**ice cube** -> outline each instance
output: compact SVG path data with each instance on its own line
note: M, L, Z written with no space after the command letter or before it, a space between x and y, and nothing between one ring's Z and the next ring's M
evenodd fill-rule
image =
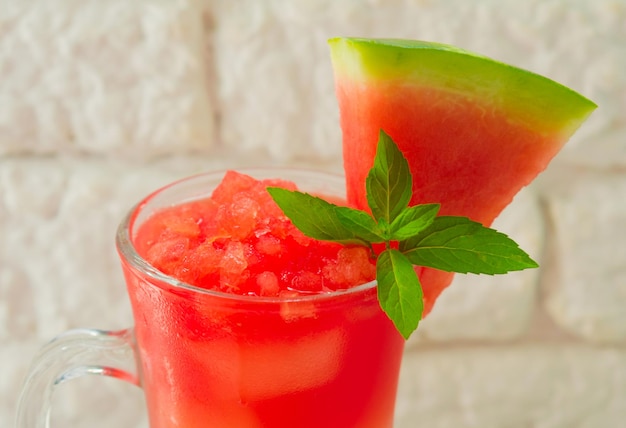
M375 275L375 266L370 259L369 250L364 247L346 247L338 251L336 261L325 266L323 270L324 276L333 283L340 287L347 287L368 282L374 279Z
M222 288L229 290L238 289L240 284L246 280L250 273L245 271L248 265L244 246L241 242L235 241L230 241L227 245L224 251L223 256L220 262L220 284Z
M266 234L259 237L257 243L255 244L255 248L259 253L267 255L276 255L280 253L282 248L280 240L274 236Z
M259 287L259 292L261 296L277 296L280 290L278 279L273 272L266 271L259 274L256 280Z
M241 398L245 401L263 400L294 393L322 386L332 381L340 371L344 357L345 349L345 332L338 328L295 339L288 342L248 343L241 343L239 351L240 376L239 385Z
M280 313L282 318L287 322L294 322L300 319L307 318L315 318L317 315L317 309L315 305L312 301L303 301L301 300L292 302L285 300L280 303ZM283 299L296 298L303 295L299 292L294 290L280 290L279 296Z
M197 374L194 382L199 383L196 387L210 388L208 395L219 396L221 400L245 403L277 397L322 386L332 381L340 371L345 357L346 347L345 331L339 327L306 336L280 340L251 340L234 337L190 343L190 351L194 354L193 361ZM272 332L267 333L271 338Z

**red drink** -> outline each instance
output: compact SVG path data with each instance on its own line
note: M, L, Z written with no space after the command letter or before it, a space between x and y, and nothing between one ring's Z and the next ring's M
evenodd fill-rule
M364 249L346 249L336 244L313 241L301 235L267 208L262 198L234 196L224 187L218 188L212 201L205 199L223 175L194 177L159 191L145 200L130 220L129 229L135 247L120 245L135 321L135 332L141 364L141 383L146 392L151 428L180 427L240 428L257 427L392 428L399 367L404 341L379 306L373 281L373 266ZM331 183L326 175L297 173L302 190L342 198L340 178ZM248 215L250 210L260 213L253 220ZM161 271L149 266L147 260Z

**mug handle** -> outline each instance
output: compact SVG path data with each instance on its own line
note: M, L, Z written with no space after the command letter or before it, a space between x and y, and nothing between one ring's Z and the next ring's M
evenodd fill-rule
M58 336L41 349L29 369L18 404L16 428L48 428L52 395L55 387L66 381L86 375L100 375L121 379L140 387L134 341L134 335L132 329L109 331L90 329L74 329L66 332Z

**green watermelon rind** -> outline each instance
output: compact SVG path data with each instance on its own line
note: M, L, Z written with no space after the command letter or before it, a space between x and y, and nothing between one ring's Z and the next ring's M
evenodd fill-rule
M404 84L413 84L431 88L440 88L486 104L493 105L535 129L541 129L547 133L558 131L572 134L598 106L593 102L571 89L544 76L456 47L434 42L394 39L370 39L338 37L329 40L334 70L338 81L345 77L353 82L367 82L375 85L377 80L391 87L398 87Z

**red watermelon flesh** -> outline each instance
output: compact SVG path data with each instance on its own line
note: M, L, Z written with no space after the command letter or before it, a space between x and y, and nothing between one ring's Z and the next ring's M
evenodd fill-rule
M365 177L372 166L380 129L391 136L407 159L413 176L413 196L410 204L441 203L441 215L465 216L489 226L520 189L527 185L544 169L569 138L595 108L595 104L573 91L549 79L451 46L417 41L336 38L330 42L343 137L343 152L349 204L366 210ZM428 269L419 269L425 299L425 314L429 312L439 294L452 281L452 274Z

